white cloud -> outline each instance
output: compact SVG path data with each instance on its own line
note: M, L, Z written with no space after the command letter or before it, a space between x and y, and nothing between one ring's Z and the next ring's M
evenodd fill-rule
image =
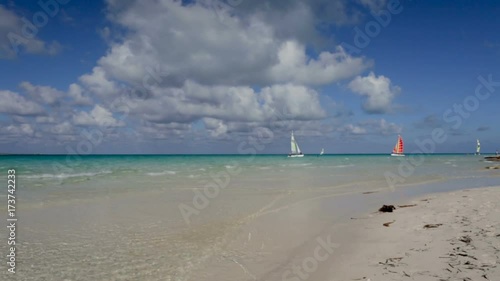
M70 122L66 121L63 121L65 122L56 125L50 128L51 133L55 134L56 135L66 135L74 133L72 124Z
M291 84L285 84L283 85L274 85L270 87L263 88L260 94L264 103L263 107L267 115L267 119L302 120L308 120L321 119L327 116L322 108L319 101L319 96L317 92L304 86L300 86Z
M49 124L56 123L57 121L57 119L51 116L39 116L35 118L35 122L38 123L45 124Z
M55 55L61 50L61 46L57 41L45 42L36 37L32 38L27 38L22 31L22 28L25 24L18 15L8 9L4 6L0 4L0 59L4 58L15 58L19 52L24 51L31 54L42 54Z
M360 5L348 5L348 0L309 0L246 1L224 16L224 25L207 1L194 1L188 4L172 0L120 1L108 0L106 12L110 24L100 32L110 47L89 73L82 75L65 93L48 86L38 86L24 81L20 86L28 95L23 96L9 91L0 91L0 96L5 95L8 105L0 104L0 112L10 114L12 122L37 124L37 133L43 133L49 140L72 141L85 126L123 127L105 139L118 139L126 135L141 141L196 138L235 139L253 134L260 128L268 128L273 134L287 136L291 130L299 130L301 135L317 136L338 131L341 125L332 123L326 111L325 99L314 87L352 79L372 66L372 62L363 57L351 57L341 48L325 42L333 38L322 38L316 27L352 23L359 19L359 10L367 11ZM27 52L57 53L57 41L52 48L46 43L36 39L31 45L21 47ZM344 129L354 134L368 134L375 130L375 124L350 124ZM128 112L127 127L117 117L121 108ZM146 99L132 99L130 94L138 91L150 94ZM365 93L369 107L378 104L374 95ZM100 102L90 109L71 109L73 105L90 106L95 100ZM50 105L53 112L47 115L32 117L43 113L43 105ZM119 101L124 106L112 107L112 101ZM348 111L343 116L343 124L352 114ZM21 121L15 114L29 116Z
M216 137L216 138L226 134L228 131L228 126L221 120L216 119L212 118L204 118L203 120L205 127L210 133L212 137Z
M391 135L401 133L402 127L394 123L389 122L384 119L371 119L369 120L363 121L356 124L349 124L342 127L339 131L351 135Z
M34 130L30 124L20 124L18 125L10 125L4 128L3 127L4 134L7 134L11 136L16 136L20 137L33 136L35 131Z
M276 33L276 28L257 15L247 17L245 21L232 17L225 19L233 24L230 27L223 25L215 15L213 9L196 3L182 6L180 1L168 1L150 2L146 5L139 1L130 3L127 7L111 5L110 16L115 22L130 31L120 43L113 44L109 53L98 61L108 78L113 78L133 84L141 82L148 74L146 69L158 64L162 65L170 77L162 82L178 86L188 79L202 84L213 85L263 85L277 83L326 84L355 76L372 65L362 58L352 58L339 47L332 52L325 51L320 53L317 59L309 58L303 44L291 38L284 38Z
M102 97L111 96L115 95L118 91L118 88L115 82L109 79L106 74L103 68L99 67L94 67L91 74L86 74L80 77L79 79L88 90L92 93Z
M46 104L52 105L60 101L64 95L64 93L58 90L48 86L35 86L28 82L21 82L19 86L34 99Z
M77 113L73 116L73 121L75 125L97 126L110 127L116 127L123 126L124 123L115 119L112 114L109 110L99 105L95 105L95 107L89 112L81 111Z
M358 76L350 82L348 86L350 90L359 95L365 97L363 104L363 108L367 113L376 114L391 112L393 106L392 101L401 90L400 87L391 85L391 80L383 75L377 76L371 71L369 75L364 77Z
M354 58L350 56L339 46L334 53L328 52L321 52L317 60L313 59L307 57L304 46L294 41L286 41L281 46L278 52L278 63L270 68L270 76L274 81L281 82L291 81L292 82L307 84L326 84L350 78L370 67L371 63L361 58Z
M263 88L259 93L249 87L243 86L238 87L226 86L204 86L188 80L182 88L159 88L154 90L154 98L138 102L134 106L130 113L152 122L163 123L177 122L188 123L207 117L226 121L259 122L278 119L291 120L295 119L302 120L312 120L324 118L325 114L319 102L319 96L317 92L304 86L300 86L291 84L277 85Z
M93 102L91 98L90 97L83 94L83 90L81 86L77 84L73 83L69 86L68 96L71 97L76 105L91 105Z
M345 132L349 134L358 135L366 134L367 132L368 131L364 128L356 125L350 124L349 124L345 126L341 131Z
M27 100L22 96L14 92L2 90L0 90L0 113L4 113L16 115L40 115L44 112L42 107L38 104L32 101Z

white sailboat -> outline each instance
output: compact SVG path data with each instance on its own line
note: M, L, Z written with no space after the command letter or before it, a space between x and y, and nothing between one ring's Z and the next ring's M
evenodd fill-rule
M301 151L294 137L293 131L292 130L291 137L291 153L287 156L290 157L303 157L304 155Z
M318 155L323 155L324 153L324 148L322 148L320 154Z
M404 152L404 145L402 137L399 135L398 134L398 139L396 144L391 155L392 156L405 156L403 152Z
M476 155L480 155L480 142L478 138L477 140Z

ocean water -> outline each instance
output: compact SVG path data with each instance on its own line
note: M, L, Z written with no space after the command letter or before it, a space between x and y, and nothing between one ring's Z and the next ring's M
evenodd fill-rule
M16 168L18 184L27 200L42 201L44 196L52 191L72 191L93 194L116 192L127 190L153 190L201 188L211 182L218 176L223 179L229 175L228 189L234 188L295 189L346 188L350 190L381 189L404 185L423 183L430 181L444 181L465 178L483 178L497 175L485 170L484 156L452 154L437 154L431 155L408 157L392 157L385 155L311 155L301 158L288 158L282 155L260 155L256 156L236 155L111 155L77 156L58 155L44 156L39 155L29 156L0 156L0 171L5 171L1 177L6 178L6 169ZM74 198L70 193L61 193L61 200ZM0 194L5 194L5 190L0 190ZM66 194L71 198L63 198Z
M288 158L284 155L114 155L80 156L0 155L0 179L7 183L7 169L16 169L19 254L20 263L17 277L26 280L255 280L280 280L284 269L293 266L293 261L308 253L307 241L313 241L327 229L360 212L365 212L397 194L412 194L472 187L500 185L500 171L484 169L495 164L484 162L484 156L450 154L438 154L402 157L392 157L386 155L307 155L302 158ZM7 201L5 188L0 191L0 200ZM7 212L0 212L0 219L5 221ZM4 232L0 232L1 240L6 237ZM2 243L2 253L7 243ZM369 195L365 192L378 192Z

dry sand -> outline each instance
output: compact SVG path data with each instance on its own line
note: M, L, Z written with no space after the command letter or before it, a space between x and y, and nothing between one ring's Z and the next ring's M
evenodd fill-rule
M338 254L328 270L319 275L325 280L335 281L346 280L368 280L372 281L405 280L500 280L500 187L464 190L448 193L434 194L404 203L406 205L417 205L400 208L397 204L393 213L372 213L365 217L356 218L344 225L346 232L357 233L350 243L339 248ZM383 223L390 223L386 227Z

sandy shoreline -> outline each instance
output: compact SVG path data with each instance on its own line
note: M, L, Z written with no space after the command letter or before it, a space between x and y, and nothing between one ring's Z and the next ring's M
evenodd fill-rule
M332 264L321 273L317 272L315 280L424 280L499 280L500 274L500 187L491 187L428 195L403 203L410 206L401 208L396 205L397 209L391 213L374 213L354 219L343 226L345 233L357 233L355 238L339 247Z
M330 281L357 280L470 280L498 280L500 240L500 188L494 187L455 191L462 186L447 182L442 185L436 184L398 189L394 192L364 192L348 194L336 194L328 190L310 190L292 193L260 190L252 193L241 193L246 190L229 190L212 202L213 206L199 215L204 224L183 225L175 203L183 198L164 191L119 196L32 208L21 208L23 226L19 229L19 271L15 276L21 280L162 280L180 281L201 280L262 280L294 281L307 280ZM375 213L382 204L417 204L417 206L396 209L394 213ZM423 229L424 224L443 224L436 228ZM388 228L382 225L388 222L393 222ZM2 269L1 277L8 277Z

